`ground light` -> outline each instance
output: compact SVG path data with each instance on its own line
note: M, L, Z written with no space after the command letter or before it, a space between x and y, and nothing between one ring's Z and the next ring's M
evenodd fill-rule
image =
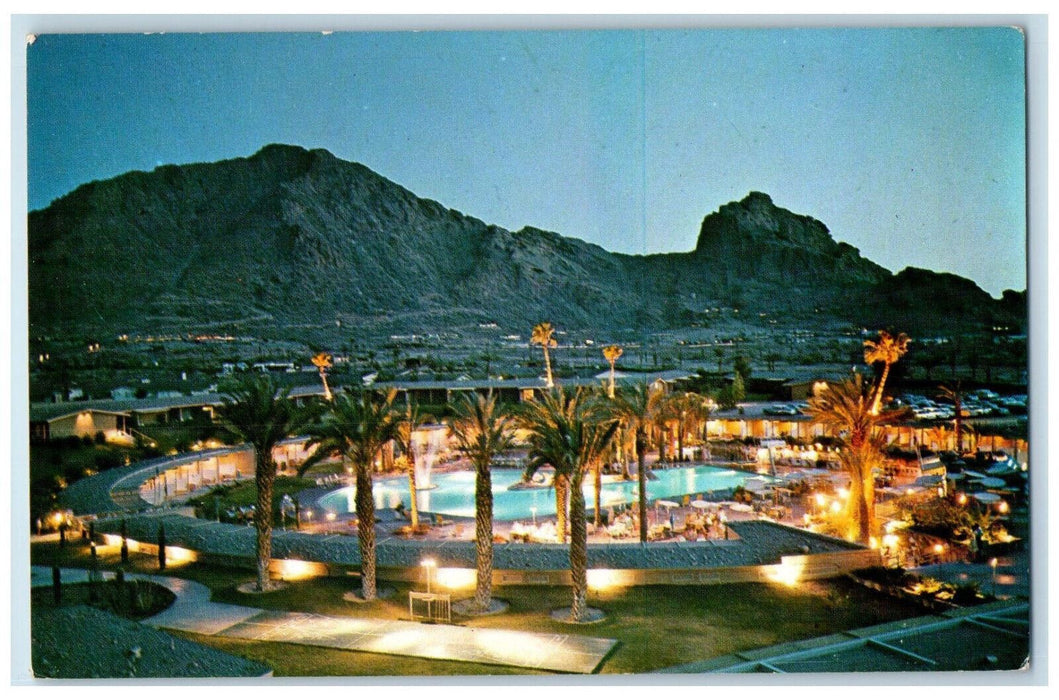
M421 560L420 565L424 568L426 581L427 593L432 593L431 584L432 570L437 566L436 561L432 558L426 558Z

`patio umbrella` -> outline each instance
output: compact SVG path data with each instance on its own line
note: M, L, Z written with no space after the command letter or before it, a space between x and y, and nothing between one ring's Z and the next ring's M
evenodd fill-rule
M728 506L730 509L739 512L751 512L752 510L751 506L747 504L735 502Z
M755 478L747 479L744 483L744 488L755 493L762 493L770 489L772 484L758 477L753 477Z
M982 503L995 503L1000 501L1001 497L996 494L985 492L980 492L971 494L972 497Z
M697 509L706 509L710 507L710 503L706 501L700 500L694 500L689 504L693 507Z
M680 505L675 502L667 500L659 500L656 505L668 508L678 507Z
M977 481L982 487L989 488L1003 488L1007 485L1003 479L989 477L988 478L978 479Z

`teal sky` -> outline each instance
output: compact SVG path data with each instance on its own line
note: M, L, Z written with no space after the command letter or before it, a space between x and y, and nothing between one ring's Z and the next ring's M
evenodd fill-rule
M344 159L360 162L418 194L510 230L530 224L631 254L691 250L703 216L755 189L770 194L777 205L824 221L834 237L858 247L864 255L895 272L909 265L963 274L993 294L1026 286L1026 152L1024 35L1012 28L765 29L467 32L41 35L27 48L29 208L37 209L85 182L169 163L205 162L252 154L269 142L325 148Z

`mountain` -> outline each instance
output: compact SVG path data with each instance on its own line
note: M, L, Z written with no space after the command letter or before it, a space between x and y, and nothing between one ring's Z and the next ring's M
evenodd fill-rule
M969 280L912 268L895 275L861 256L855 248L834 240L822 222L778 208L766 194L755 192L705 217L693 252L638 256L616 254L573 238L533 228L512 232L419 197L357 163L343 161L324 150L271 144L252 156L207 164L173 165L89 183L28 216L30 335L62 333L85 336L137 331L246 330L294 338L336 327L380 334L435 331L487 321L524 329L545 318L564 329L655 329L701 322L715 306L736 307L748 313L791 314L827 313L845 322L893 325L888 312L895 312L909 332L989 324L999 319L1024 324L1025 296L994 300Z

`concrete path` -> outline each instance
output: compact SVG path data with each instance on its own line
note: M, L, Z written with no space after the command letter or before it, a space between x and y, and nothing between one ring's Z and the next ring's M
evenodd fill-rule
M141 622L153 627L250 640L288 643L356 651L509 666L564 673L595 673L618 640L571 635L546 634L506 630L482 629L453 625L315 615L306 613L274 611L211 602L209 589L202 584L173 577L136 574L128 578L149 580L173 591L177 598L171 608ZM51 568L34 566L31 573L33 587L51 585ZM63 583L86 582L89 572L79 569L62 569ZM114 575L106 571L104 578L111 579Z

